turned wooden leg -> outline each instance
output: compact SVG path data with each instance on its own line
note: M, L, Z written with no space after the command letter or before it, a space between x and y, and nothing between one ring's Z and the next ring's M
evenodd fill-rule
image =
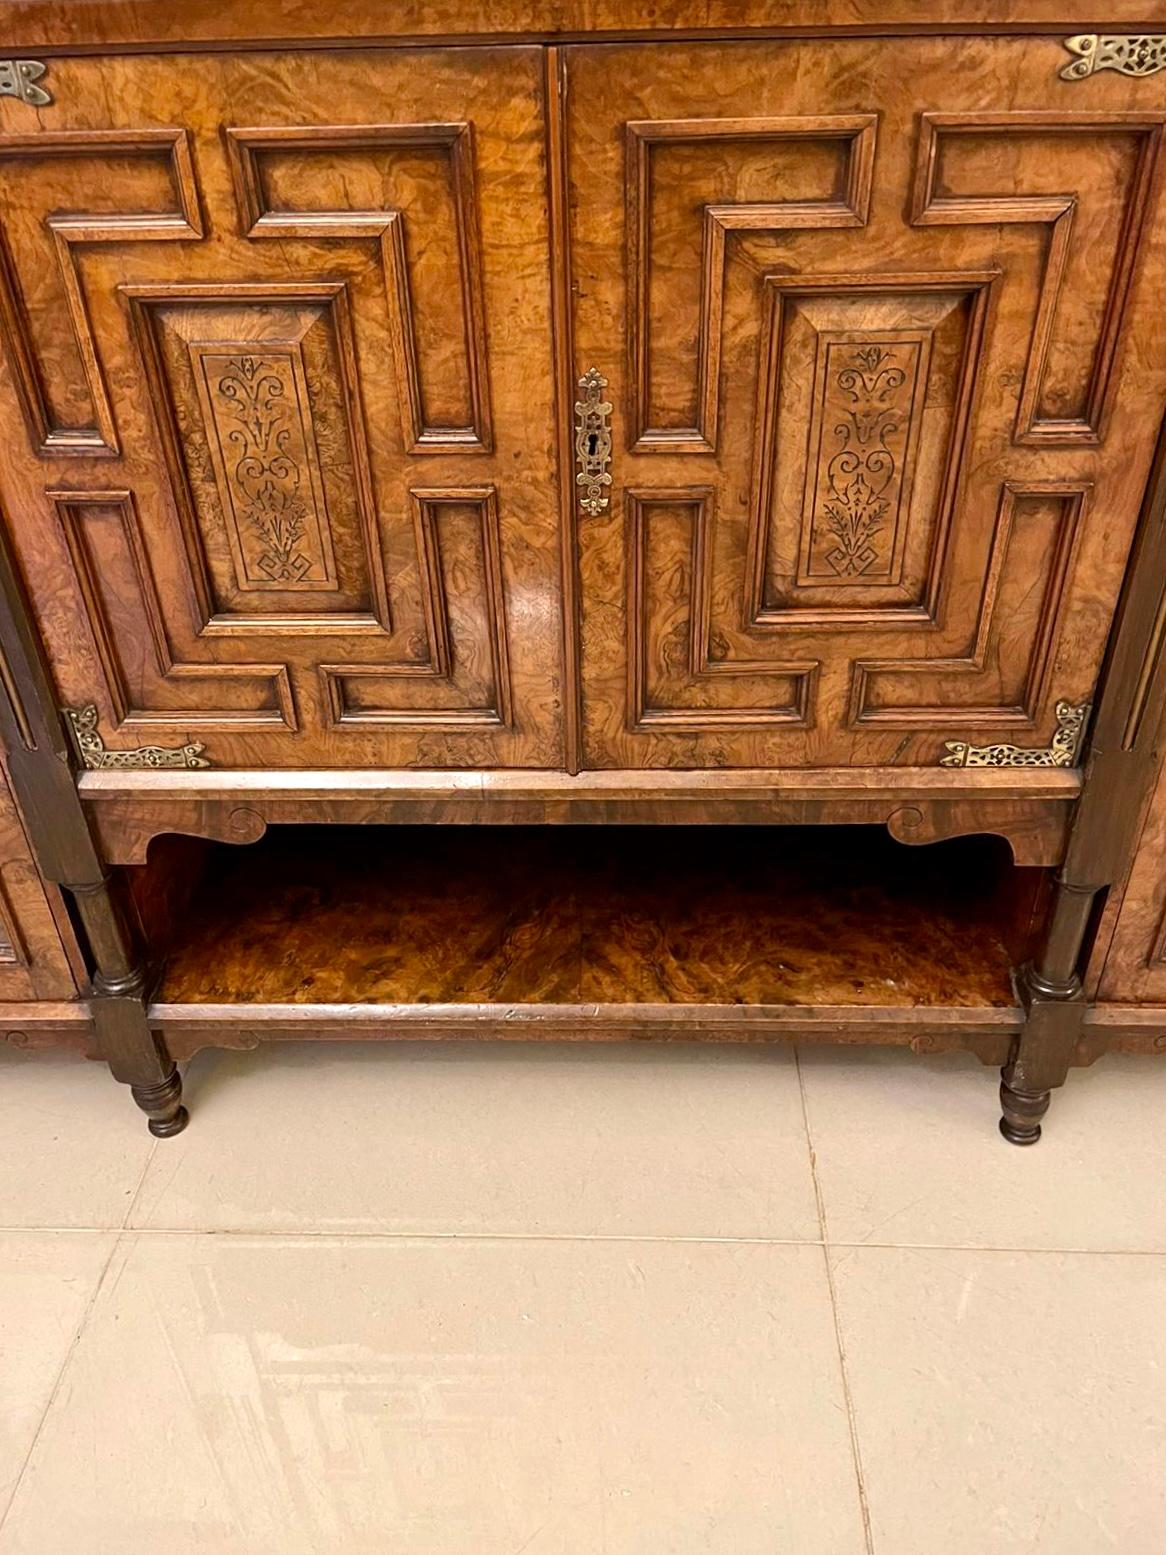
M170 1073L156 1085L131 1085L131 1094L136 1104L147 1115L149 1132L156 1137L165 1138L178 1134L185 1128L189 1120L187 1109L182 1104L182 1081L176 1067L171 1063Z
M1039 1141L1042 1132L1040 1121L1048 1110L1051 1098L1051 1090L1033 1091L1014 1088L1012 1082L1015 1077L1015 1066L1009 1063L1001 1072L1000 1097L1002 1113L999 1123L1000 1132L1006 1140L1015 1145L1031 1145Z
M1051 1090L1065 1082L1082 1023L1085 1005L1078 967L1097 888L1077 885L1059 879L1039 954L1020 971L1017 982L1026 1017L1025 1026L1002 1073L1000 1133L1014 1145L1033 1145L1041 1139L1041 1121L1049 1107Z
M181 1133L190 1118L181 1101L183 1083L161 1037L151 1030L146 1014L149 976L140 956L129 916L105 877L84 887L71 886L95 962L90 999L97 1046L116 1079L129 1085L134 1102L147 1115L149 1132L161 1139Z

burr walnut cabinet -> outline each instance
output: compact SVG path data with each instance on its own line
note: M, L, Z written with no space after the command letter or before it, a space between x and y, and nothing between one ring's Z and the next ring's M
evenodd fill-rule
M10 1041L69 1044L109 1062L163 1135L185 1124L176 1063L206 1044L248 1046L268 1037L445 1036L883 1041L969 1049L1004 1068L1002 1131L1026 1144L1071 1065L1166 1043L1166 778L1160 778L1166 638L1166 188L1166 9L1113 0L1103 32L1075 0L824 0L433 0L258 1L228 10L200 0L0 0L0 505L0 725L11 792L0 793L0 997Z

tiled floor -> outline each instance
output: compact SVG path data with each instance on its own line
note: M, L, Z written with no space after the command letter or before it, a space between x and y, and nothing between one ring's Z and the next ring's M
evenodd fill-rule
M995 1134L994 1077L971 1061L871 1051L659 1048L286 1047L199 1057L186 1078L194 1121L184 1136L154 1145L126 1095L98 1065L8 1052L0 1068L0 1553L433 1552L629 1552L813 1552L1155 1552L1166 1542L1166 1062L1111 1059L1070 1077L1037 1150L1011 1150Z

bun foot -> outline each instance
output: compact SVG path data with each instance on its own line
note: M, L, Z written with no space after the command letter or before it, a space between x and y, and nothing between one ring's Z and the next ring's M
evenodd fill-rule
M178 1071L175 1067L166 1079L153 1086L131 1085L131 1093L135 1102L148 1117L148 1128L151 1134L159 1138L171 1137L183 1131L189 1120L189 1114L181 1102L182 1084Z
M1032 1092L1013 1089L1010 1083L1013 1074L1012 1067L1008 1066L1002 1072L1000 1095L1002 1114L999 1124L1000 1133L1011 1143L1020 1146L1033 1145L1040 1140L1042 1131L1040 1121L1048 1110L1051 1098L1050 1090Z

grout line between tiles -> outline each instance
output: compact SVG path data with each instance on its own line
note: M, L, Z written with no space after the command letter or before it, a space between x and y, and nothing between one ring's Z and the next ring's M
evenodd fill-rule
M127 1204L119 1228L27 1228L39 1234L58 1229L89 1234L113 1234L110 1250L63 1359L26 1454L13 1483L11 1493L0 1510L0 1533L4 1527L49 1415L57 1398L100 1293L105 1284L112 1262L122 1245L127 1231L128 1223L159 1142L157 1138L152 1138L152 1145Z
M1166 1258L1166 1247L1154 1248L997 1245L970 1243L859 1241L831 1239L826 1244L821 1237L779 1237L656 1233L516 1232L475 1232L428 1230L335 1230L316 1231L255 1227L180 1226L124 1227L43 1224L0 1226L0 1235L111 1235L137 1238L164 1237L205 1237L313 1241L470 1241L660 1243L767 1246L828 1246L835 1251L888 1250L958 1252L1013 1255Z
M848 1423L854 1469L861 1514L866 1555L875 1555L870 1514L862 1461L856 1414L849 1381L845 1346L838 1309L834 1277L831 1261L825 1205L816 1168L816 1158L811 1131L799 1050L795 1045L794 1056L808 1157L818 1215L822 1251Z
M148 1172L152 1163L160 1142L157 1137L151 1136L152 1147L147 1155L136 1185L130 1197L119 1231L119 1238L129 1227L130 1220L139 1198Z
M99 1296L108 1278L111 1266L121 1244L121 1233L117 1232L113 1237L110 1249L58 1371L48 1398L20 1467L13 1481L11 1493L0 1509L0 1532L3 1531L50 1414L56 1401Z
M114 1234L138 1240L153 1237L206 1237L263 1240L338 1242L447 1241L487 1242L504 1241L527 1242L669 1243L704 1245L821 1246L818 1237L729 1236L632 1233L481 1232L406 1230L353 1231L340 1229L317 1231L238 1227L227 1228L186 1226L125 1227L121 1229L78 1226L0 1226L0 1235L81 1234Z

